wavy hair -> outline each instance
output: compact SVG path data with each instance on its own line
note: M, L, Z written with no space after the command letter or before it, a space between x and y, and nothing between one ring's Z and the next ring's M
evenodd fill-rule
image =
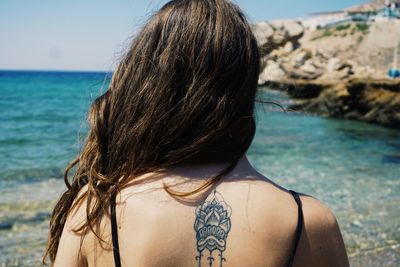
M43 260L54 262L60 238L68 215L82 199L86 200L86 221L76 231L85 234L89 229L97 235L93 227L105 216L109 216L110 197L141 174L162 171L172 166L202 162L220 162L229 163L225 169L208 179L196 190L189 192L177 192L164 188L174 197L185 197L209 188L235 167L238 161L245 153L253 140L255 132L254 108L260 64L258 47L250 26L241 10L228 0L173 0L166 4L150 18L134 39L113 75L108 90L92 103L88 116L90 128L86 139L77 157L65 168L64 177L67 188L56 205L51 217L48 244Z

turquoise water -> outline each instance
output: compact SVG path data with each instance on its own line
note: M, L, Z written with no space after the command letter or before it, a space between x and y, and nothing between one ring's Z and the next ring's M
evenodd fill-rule
M369 266L364 259L369 259L370 265L395 266L400 265L400 178L400 131L363 123L308 116L300 113L284 112L272 106L259 106L257 113L257 134L248 155L255 167L276 182L286 187L317 197L327 204L337 215L353 266ZM110 74L103 73L51 72L4 72L0 73L0 266L37 266L46 240L49 214L54 201L63 190L62 171L65 166L75 155L87 129L85 118L89 103L106 87ZM261 88L259 97L273 99L285 106L291 101L282 93Z

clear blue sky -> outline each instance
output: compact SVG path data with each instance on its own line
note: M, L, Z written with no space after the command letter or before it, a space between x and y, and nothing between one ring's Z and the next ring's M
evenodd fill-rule
M137 28L144 22L148 15L163 5L167 0L67 0L0 0L0 69L33 69L66 70L112 70L120 54ZM295 18L314 12L338 10L356 4L364 3L365 0L264 0L234 0L244 11L251 21L267 20L285 18Z

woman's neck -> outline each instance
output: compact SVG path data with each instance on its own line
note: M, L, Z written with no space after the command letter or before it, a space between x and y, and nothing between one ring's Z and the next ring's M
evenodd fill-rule
M193 180L202 180L207 179L211 176L222 172L231 163L199 163L195 164L171 167L167 169L163 172L167 177L179 177L188 179ZM227 174L225 178L230 179L240 176L243 177L251 174L253 175L258 174L251 165L246 156L244 155L238 162L232 171Z

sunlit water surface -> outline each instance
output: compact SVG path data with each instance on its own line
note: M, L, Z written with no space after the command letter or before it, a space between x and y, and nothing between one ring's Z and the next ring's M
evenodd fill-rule
M353 266L398 266L400 262L400 131L358 122L315 117L291 112L283 112L272 105L259 105L257 112L257 134L248 155L255 167L269 178L285 187L314 196L328 205L337 216ZM0 266L38 266L46 240L49 215L54 201L63 190L62 169L74 157L87 130L85 119L89 103L106 87L110 74L99 73L24 72L0 72ZM284 94L260 88L259 98L278 101L285 107L290 101Z

